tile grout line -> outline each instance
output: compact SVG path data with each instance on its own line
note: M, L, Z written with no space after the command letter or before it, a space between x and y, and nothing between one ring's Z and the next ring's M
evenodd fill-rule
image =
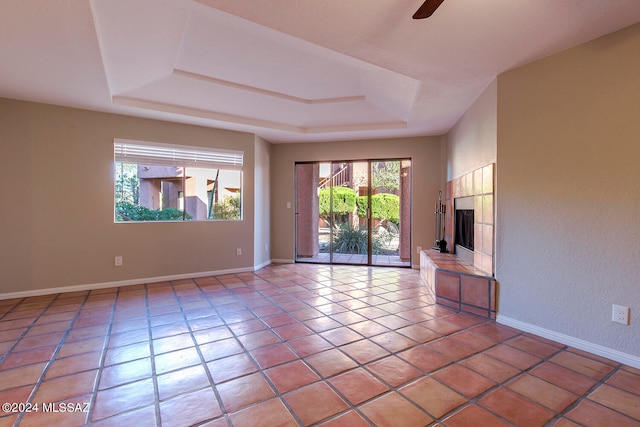
M428 347L428 344L448 338L454 338L459 334L466 332L479 336L483 336L479 330L474 332L475 328L482 325L495 323L489 319L481 318L487 321L473 325L462 325L466 322L451 323L460 329L449 332L440 332L422 324L431 320L446 319L462 313L453 313L442 316L429 311L430 319L422 321L416 320L416 316L404 317L399 313L409 313L416 310L422 310L430 305L423 300L420 306L398 304L398 301L404 301L413 298L418 299L418 295L404 299L396 299L390 300L381 296L387 293L416 289L420 289L420 284L413 283L408 287L403 287L394 291L384 288L391 285L394 280L402 282L403 278L399 277L388 279L373 278L369 276L361 281L352 281L344 274L344 270L331 268L331 272L319 270L300 275L295 268L285 268L286 273L278 275L271 271L266 271L261 276L256 272L249 277L248 273L233 274L235 282L225 283L218 281L218 283L225 292L223 298L230 297L230 302L216 305L213 301L217 294L209 293L195 279L191 279L190 285L194 285L205 299L215 315L241 348L242 352L233 354L245 354L259 370L251 374L260 373L261 377L275 393L275 398L279 399L293 418L300 425L304 425L284 398L285 394L298 390L315 383L324 383L347 404L347 408L337 413L313 423L315 425L332 421L352 411L372 426L373 422L359 409L363 406L390 393L396 393L423 413L429 415L433 420L429 425L433 426L456 415L472 405L476 405L501 420L512 425L508 420L484 406L479 405L479 401L499 389L504 389L554 414L545 425L559 421L583 402L588 400L620 415L626 417L634 418L623 412L595 401L590 400L589 396L613 377L624 369L626 365L606 363L596 359L593 355L578 352L567 346L555 347L555 351L541 358L540 354L545 354L544 348L526 347L518 346L514 340L522 337L531 339L541 344L546 344L543 340L519 330L517 334L504 338L491 334L492 345L483 348L479 342L472 338L470 349L475 351L461 358L453 359L437 349ZM245 320L228 321L219 310L219 306L227 305L232 309L225 314L231 318L236 311L251 313L265 328L258 331L267 331L278 337L278 342L256 347L254 350L282 344L296 356L294 360L279 362L267 368L262 368L249 349L239 338L254 333L231 328L242 324ZM433 417L428 410L404 394L399 390L423 378L430 378L445 387L463 396L465 400L461 405L445 413L439 418ZM172 297L187 327L189 336L193 343L202 367L207 375L209 385L202 388L202 390L210 387L214 392L223 414L206 420L199 421L194 425L200 425L215 420L223 419L231 426L231 414L226 411L212 375L205 360L205 354L200 348L196 335L197 331L191 323L200 317L190 316L188 304L194 300L189 298L189 293L187 287L182 295L179 288L181 283L167 282ZM577 396L577 399L560 411L556 411L508 386L527 374L548 384L566 391ZM353 371L361 369L385 385L386 389L379 394L355 405L350 402L330 380ZM464 367L495 384L472 398L467 397L432 375L454 366ZM160 391L155 357L153 325L153 318L174 313L169 310L159 310L154 315L152 311L155 301L151 297L151 290L148 284L144 284L144 303L146 326L146 332L149 348L151 368L151 373L154 389L154 403L156 422L158 426L162 425L162 418L160 408ZM308 384L295 387L285 393L281 393L267 374L268 369L286 365L295 362L300 362L320 378ZM362 311L363 315L356 311L375 308L388 302L402 306L400 311L389 311L382 309L390 316L398 316L410 322L409 325L418 325L436 333L438 337L424 342L398 331L404 327L388 327L375 320L388 315L368 317L370 312ZM419 371L421 375L397 386L392 386L366 366L378 361L383 360L389 357L397 357L405 363ZM533 373L538 368L545 364L549 364L566 369L576 374L593 380L594 384L583 393L578 394ZM86 425L90 425L92 416L96 407L99 385L105 366L109 344L115 325L115 318L122 291L121 287L117 287L115 298L111 304L111 309L106 331L99 336L104 337L98 367L91 394L92 402ZM77 323L84 309L89 310L99 306L93 305L92 295L90 291L84 295L81 302L77 303L77 307L73 316L53 352L40 374L36 383L29 396L29 400L33 399L45 380L44 379L55 361L57 356L73 331L73 325ZM316 368L305 360L314 355L322 353L329 350L336 350L355 363L355 366L327 377L322 376ZM514 369L516 373L498 382L476 370L466 366L463 362L481 354L483 354ZM399 356L403 352L416 348L426 345L429 350L446 357L449 362L432 371L426 371ZM568 353L607 365L611 369L598 379L553 361L558 356ZM361 363L348 353L343 350L345 346L364 341L381 346L387 354ZM486 352L501 345L541 359L535 363L523 369L511 364L511 359L494 357ZM291 342L304 337L318 337L330 343L330 348L314 352L304 356L291 346ZM11 353L36 325L36 324L56 302L61 300L61 294L57 294L25 329L20 335L4 353L2 361ZM355 341L349 341L337 346L319 334L338 328L345 328L356 333L361 337ZM373 340L376 337L393 331L412 342L410 346L395 350ZM307 319L301 319L291 314L292 311L283 309L288 303L296 303L305 304L304 310L311 309L318 311L318 317ZM294 324L303 326L311 332L307 335L295 335L288 339L276 331L277 328ZM380 325L387 331L373 335L362 333L353 328L354 324L367 321ZM335 320L339 326L318 330L309 327L305 322L317 318L326 318ZM268 324L265 319L280 314L287 314L293 319L293 323L287 323L273 327ZM259 307L277 307L283 313L269 313L261 316L257 315ZM363 316L363 320L353 321L345 316L338 317L342 320L337 320L335 316L342 313L353 313ZM0 317L0 321L15 311L22 303L26 303L29 299L23 298ZM334 312L317 310L324 305L328 306L333 305L342 307L347 311ZM331 289L335 286L337 299L321 295L321 290ZM273 397L268 398L239 408L234 413L240 412L272 399ZM311 305L308 301L313 298L322 296L327 300L326 304ZM360 301L367 304L363 307L349 308L347 301ZM140 406L121 413L110 415L103 420L140 410ZM165 401L193 392L188 390L166 398ZM387 300L385 303L369 301L372 297ZM222 381L220 384L240 378L250 374L242 374L241 376ZM20 414L16 421L16 426L23 420L24 414ZM610 387L627 392L625 388L615 385L610 385ZM170 308L171 303L157 305L161 308ZM368 292L362 296L358 293L366 288ZM385 290L383 293L371 291L371 289ZM259 305L262 298L269 304ZM159 335L160 338L167 338L174 335ZM167 372L175 372L185 367L181 367ZM69 376L79 373L74 372L61 377ZM163 323L158 323L158 328L166 325ZM244 288L248 291L233 291ZM256 294L255 298L245 294ZM200 308L193 308L194 314ZM119 360L116 364L127 363ZM168 302L169 298L164 299L160 301ZM250 283L258 280L262 283ZM270 293L271 289L279 293ZM238 305L237 309L233 307L234 303ZM174 348L166 353L178 350ZM269 287L261 288L268 283ZM151 407L150 403L143 408ZM37 362L28 362L30 365ZM210 361L215 362L220 358ZM207 327L201 330L211 329ZM90 326L79 326L83 328ZM132 382L139 380L128 380Z
M349 328L351 331L352 329L348 326L352 323L347 324L345 323L341 323L343 326ZM360 340L357 341L362 341L366 339L366 340L370 340L371 337L366 337L362 336L364 337ZM364 366L358 362L354 360L358 365L359 367L364 368ZM277 334L277 332L273 331L273 327L272 329L267 323L266 327L267 325L271 331ZM367 318L367 320L376 322L375 321L375 320L370 318ZM314 330L314 334L318 336L320 332L315 332ZM415 345L419 345L420 343L414 341L416 344L412 347L415 347ZM339 350L339 346L335 348L337 349L343 354L342 350ZM352 357L347 354L346 355L346 356L352 359ZM394 315L394 313L387 312L391 315ZM325 316L327 316L326 312L322 314ZM236 296L236 300L238 300L237 296L234 293L234 296ZM353 299L355 297L353 297L349 295L348 296ZM301 357L297 358L302 361L302 359ZM369 304L368 306L373 307L375 307ZM245 305L246 307L250 309L251 308ZM389 353L392 354L396 354L397 352L395 353ZM298 323L304 323L298 321ZM288 291L287 294L290 294ZM279 306L278 304L279 308L282 308ZM342 394L338 392L340 395ZM343 294L345 293L343 292L342 292ZM241 301L240 301L241 303L243 302ZM355 406L354 409L356 409ZM281 287L280 289L282 289ZM227 289L228 291L228 288ZM255 288L254 289L255 291ZM277 303L276 304L277 306ZM330 318L330 315L329 316ZM237 335L236 336L237 338ZM294 351L295 353L295 350ZM336 375L337 377L337 374Z
M149 298L149 283L145 283L144 288L144 300L146 311L147 330L149 343L149 353L151 368L151 377L154 390L154 406L156 422L156 426L162 427L162 417L160 405L160 400L158 378L156 362L156 357L154 345L153 328L152 323L151 302ZM173 286L170 281L166 284L173 290ZM132 410L141 409L139 408L135 408Z
M208 368L208 364L201 350L188 317L185 312L184 308L173 283L171 283L171 288L180 308L180 311L184 319L188 329L190 337L194 344L195 349L201 362L209 383L209 387L204 387L200 390L211 388L217 401L218 405L222 412L222 417L227 421L227 425L231 423L228 412L226 410L219 392L216 387L216 384ZM193 284L195 285L202 296L206 300L210 307L219 318L219 313L216 308L211 302L198 283L192 280ZM198 424L203 424L212 420L220 418L221 417L214 417L198 423ZM193 390L182 394L193 392ZM158 426L162 426L162 424L158 424Z
M295 390L300 389L312 384L319 382L324 382L335 392L342 398L349 407L343 411L330 417L317 421L320 422L324 422L331 418L339 416L351 410L358 410L355 406L351 405L347 399L343 397L341 393L318 372L313 366L309 366L302 356L298 354L296 350L290 347L287 340L282 337L269 325L255 313L253 309L240 301L245 307L260 319L270 332L274 333L282 340L280 343L286 345L288 349L292 351L297 357L295 360L298 360L317 374L320 380L296 388L296 389L290 390L283 394L278 389L268 376L265 371L269 369L284 365L294 361L290 361L279 363L268 368L261 368L258 362L251 353L238 338L238 337L232 330L232 332L242 347L246 349L246 353L250 355L252 359L260 369L263 374L263 376L276 394L276 397L280 398L282 402L289 411L289 412L300 425L304 425L290 406L284 397L284 395ZM263 297L267 298L274 305L281 309L284 313L288 314L288 311L283 309L279 303L266 296L261 292L251 285L243 281L243 283L257 292ZM319 332L312 331L313 333L305 336L319 335ZM278 343L274 343L260 348L274 346ZM302 324L304 323L294 318L296 323ZM252 406L261 402L258 402L249 406ZM310 308L314 308L306 303ZM350 356L345 354L347 357L351 358ZM286 326L287 324L279 326ZM291 294L288 291L287 294ZM343 355L344 353L340 350Z
M468 397L466 403L444 415L444 418L438 419L441 422L461 411L465 408L473 404L479 404L479 400L493 392L501 388L505 388L523 398L555 414L547 421L546 425L552 422L556 422L561 419L582 401L588 399L588 395L603 384L605 384L605 380L614 375L614 373L621 369L621 365L617 366L602 379L597 381L590 389L581 395L576 395L577 399L561 411L556 411L516 391L505 386L513 381L514 379L524 374L528 374L545 382L575 395L574 393L535 375L530 373L534 369L546 363L550 363L562 367L553 362L554 358L563 353L570 352L570 347L562 345L556 352L552 353L537 363L523 370L513 365L512 366L520 371L518 374L508 378L483 392L472 399ZM479 405L478 406L505 421L511 423L500 415L483 406ZM507 340L511 340L519 336L529 336L526 332L521 331L519 334ZM495 347L500 344L504 344L516 349L521 350L508 344L505 340L489 348ZM588 378L592 378L572 369L566 368L573 372ZM460 360L461 361L474 356L475 354ZM620 414L629 417L626 414L616 411ZM480 354L487 349L476 354ZM535 340L539 342L543 341Z
M324 423L344 415L352 411L357 413L372 426L376 425L360 410L359 406L374 400L380 396L379 394L356 405L351 403L343 393L335 386L329 380L346 373L354 371L357 369L365 369L364 365L357 361L350 355L341 350L340 347L328 341L332 345L334 349L338 351L346 357L356 363L356 367L340 372L328 377L323 376L316 368L306 362L305 358L324 352L322 351L304 356L300 355L295 349L290 349L299 357L296 359L302 363L318 376L319 380L296 388L285 393L281 394L274 385L274 388L284 401L285 405L290 411L291 414L295 416L295 412L289 406L284 398L284 394L298 390L316 383L324 383L340 397L344 401L347 406L347 408L337 413L313 423L312 425L316 425L320 423ZM354 342L369 340L369 338L350 328L348 324L338 321L336 321L342 325L339 327L345 327L363 337ZM320 335L322 331L325 332L340 328L337 327L318 332L312 329L313 333L305 336L311 336L315 335L320 337L326 341L326 339ZM348 307L344 307L338 302L330 300L331 302L342 306L347 312L351 311ZM277 302L274 302L284 313L288 313L288 311L283 309ZM290 361L270 367L269 369L277 366L281 366L292 361ZM304 302L310 308L318 309L316 307ZM304 322L295 319L297 323L304 325ZM332 317L325 313L321 312L323 316ZM276 334L279 334L276 332L270 327L271 331ZM285 340L281 337L285 342L297 339ZM373 321L373 319L365 318L368 321ZM346 295L343 291L337 291L340 293ZM353 343L353 342L342 344L347 345ZM317 297L322 295L316 293ZM354 298L349 296L350 300ZM298 297L297 300L302 301Z
M58 354L65 343L75 323L79 317L81 311L89 295L89 291L84 296L83 300L78 307L64 334L53 353L50 357L37 380L32 391L27 399L27 403L32 403L33 400L38 391L41 386L48 371L54 362ZM62 294L57 294L51 301L43 311L29 327L25 334L30 330L45 313L48 309L52 307L55 301L59 299ZM14 424L17 427L22 421L25 415L25 411L18 415ZM16 346L20 341L16 340ZM23 334L20 339L24 338Z
M283 365L292 361L280 363L263 369L251 352L240 339L236 332L230 328L226 320L223 320L235 339L244 350L244 352L258 368L258 371L274 392L276 397L280 400L289 413L300 426L304 426L304 424L290 406L284 397L285 392L283 395L268 376L265 371L272 368ZM267 324L262 317L257 315L252 308L248 306L236 296L236 294L228 288L226 284L223 285L229 293L233 294L234 298L256 317L260 322L266 326L266 330L270 331L280 338L270 325ZM248 287L252 287L254 291L258 293L263 297L282 310L287 313L279 304L254 287L248 284L241 278L235 275L244 284ZM221 384L251 375L257 372L253 372L221 382ZM238 412L268 400L254 403L237 411ZM297 354L294 349L287 345L287 348ZM260 348L269 347L278 343L274 343ZM274 284L267 279L268 283ZM286 344L285 340L280 343ZM230 418L231 414L227 414Z
M357 369L363 369L369 372L369 370L365 368L365 366L356 360L351 356L339 348L343 346L337 346L329 342L334 348L357 364L356 367L347 370L336 374L329 377L325 377L318 371L314 367L309 365L304 359L304 357L299 355L295 349L291 349L289 345L288 347L299 357L295 360L298 360L317 374L320 379L319 381L315 381L312 383L298 387L297 389L303 388L310 385L315 383L322 382L326 384L346 403L348 407L344 410L338 413L326 418L320 420L316 423L314 425L321 422L325 422L343 415L351 411L355 411L360 415L372 425L374 425L370 419L363 413L361 411L359 407L380 397L382 395L377 395L355 405L350 402L329 380L336 377L346 373L351 372ZM340 327L345 327L355 332L362 337L362 338L355 341L343 344L343 345L347 345L355 342L366 341L371 341L369 337L364 336L350 328L349 327L350 324L346 324L338 321L342 326ZM284 394L281 394L270 380L267 376L267 378L272 387L277 393L284 401L286 407L290 409L290 413L295 416L295 412L288 405L284 398ZM314 331L312 335L317 335L321 337L320 333L329 331L338 328L333 328L324 331L318 332ZM285 313L289 312L283 309L278 302L272 302ZM263 321L271 332L277 334L272 327L267 324ZM292 361L289 361L269 367L269 369L277 366L281 366L287 363L289 363ZM395 353L390 352L390 354L384 356L380 358L381 359L390 355L394 355ZM421 412L425 410L414 404ZM364 317L367 321L371 321L376 322L372 319ZM421 344L413 340L411 340L415 342L415 346ZM345 295L347 294L345 292L337 291ZM350 299L354 299L354 297L347 295ZM347 312L352 310L345 307ZM296 319L296 322L303 324L303 322L301 322ZM368 304L368 307L375 307L375 306ZM388 312L387 311L388 315L392 315L393 313ZM283 343L286 344L288 340L284 340ZM339 305L339 302L331 301ZM378 359L373 359L375 360L369 361L369 363L374 361ZM329 316L325 313L323 313L324 316ZM286 392L288 393L293 391L296 389ZM316 308L314 307L309 305L310 308ZM246 307L249 309L253 312L250 307ZM392 390L391 386L388 390ZM315 354L320 354L318 353L312 353ZM377 380L379 378L376 376ZM414 403L410 401L410 403ZM286 293L290 294L289 292Z
M92 418L96 407L99 387L102 373L104 368L104 364L106 357L115 315L117 304L117 300L120 293L120 288L116 288L116 292L111 305L111 312L105 336L97 373L92 392L92 402L86 420L86 424L89 425L92 423ZM92 294L90 292L87 298Z
M157 381L157 376L155 371L155 367L150 320L147 284L140 284L144 296L143 301L145 309L144 319L146 323L146 328L139 329L146 329L147 335L147 339L149 343L149 356L151 368L151 378L154 389L154 409L156 425L161 425L157 423L160 419L159 400ZM117 298L115 302L113 311L114 317L109 326L109 331L107 338L106 348L103 357L102 362L106 361L106 355L109 350L109 343L113 334L113 323L118 305L118 301L121 297L121 287L118 287ZM97 420L89 420L88 425L117 417L123 414L132 413L145 407L134 407L122 412L119 412ZM111 387L96 391L96 401L98 393L135 383L142 379L135 379L121 384L117 384ZM140 358L127 361L119 361L111 366L123 365L138 360L143 360L145 357ZM126 344L131 345L136 343Z
M276 364L267 368L262 368L249 349L244 345L235 331L231 330L233 335L239 343L245 350L245 352L257 366L263 377L265 379L281 402L299 425L304 427L304 424L290 406L284 397L285 394L293 390L288 391L285 393L280 392L273 382L266 374L266 370L287 364L294 361L288 361ZM227 288L241 304L261 321L265 325L267 330L278 336L281 341L254 349L263 348L274 346L277 344L283 344L298 357L294 360L298 360L308 366L301 356L292 348L288 345L287 341L276 332L273 327L266 323L262 316L259 316L255 313L254 308L248 306L242 301L237 298L236 294L231 291ZM254 291L260 294L264 298L269 301L271 305L277 306L282 312L281 314L288 314L288 311L283 309L279 302L275 301L269 296L268 296L245 281L239 278L247 287L251 287ZM265 278L265 280L269 283L279 289L283 289L281 287ZM260 401L241 409L242 410L263 402ZM231 381L252 374L250 373L227 381ZM296 322L301 324L303 323L296 319ZM305 386L302 386L295 389L299 389ZM288 324L280 325L281 326L285 326ZM323 378L320 375L319 378Z
M57 297L56 295L35 319L31 323L24 331L19 337L15 338L13 345L8 348L5 352L4 355L0 356L0 366L22 339L26 337L31 328L35 326L37 322L46 312L51 306ZM3 321L4 317L8 316L9 314L13 313L16 308L29 298L22 298L20 302L14 305L9 311L5 313L0 317L0 321ZM18 318L13 320L19 320Z
M549 361L551 357L556 355L564 349L560 348L546 358L542 358L539 362L523 370L514 365L502 360L494 358L520 371L515 375L507 378L499 383L472 369L472 371L496 383L496 384L472 398L465 396L466 402L457 408L445 414L440 418L435 421L439 422L443 422L470 406L475 405L492 414L504 422L513 425L513 423L505 418L501 415L480 404L480 400L485 397L501 388L506 388L505 385L514 379ZM523 351L506 343L507 340L511 340L520 336L525 336L521 330L517 335L498 342L492 346L454 362L456 364L461 361L468 359L489 349L504 344L521 351ZM531 402L555 413L554 411L513 390L508 389ZM493 357L487 354L488 357ZM437 381L437 378L433 378ZM445 383L444 385L448 387Z
M551 420L557 421L563 418L567 418L566 415L578 406L578 405L586 400L590 400L589 396L595 391L602 386L606 384L606 380L610 379L614 375L621 370L623 365L617 364L619 365L615 367L607 374L601 379L597 380L595 384L585 392L576 399L573 403L569 405L560 413ZM607 408L616 412L621 415L628 417L630 416L621 412L614 408L608 407ZM600 405L605 406L598 402L591 400L594 403Z

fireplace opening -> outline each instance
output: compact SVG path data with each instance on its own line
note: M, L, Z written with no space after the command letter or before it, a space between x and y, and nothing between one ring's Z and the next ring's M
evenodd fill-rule
M453 229L454 233L454 251L460 258L473 265L474 259L474 196L456 198L454 201L454 224Z
M457 209L455 212L455 243L471 251L474 251L474 209Z

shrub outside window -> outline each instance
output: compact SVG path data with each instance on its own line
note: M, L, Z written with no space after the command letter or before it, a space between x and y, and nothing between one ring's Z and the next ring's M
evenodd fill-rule
M115 175L114 222L147 221L195 221L218 220L242 220L242 175L243 153L238 151L212 149L117 139L114 143Z

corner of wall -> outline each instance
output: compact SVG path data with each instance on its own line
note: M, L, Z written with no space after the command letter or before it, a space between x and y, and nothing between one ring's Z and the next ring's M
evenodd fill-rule
M270 224L271 220L270 195L270 171L271 143L256 135L254 141L255 154L254 175L254 262L254 266L262 266L270 264L271 250L271 243Z

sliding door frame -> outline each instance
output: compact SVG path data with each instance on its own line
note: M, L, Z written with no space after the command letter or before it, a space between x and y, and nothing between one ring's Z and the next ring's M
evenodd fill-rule
M294 210L295 216L294 226L295 244L294 252L295 262L308 263L316 263L334 265L355 265L378 266L411 267L412 253L411 249L412 189L412 158L385 158L383 159L348 160L314 161L296 162L294 174L295 202ZM341 260L337 260L334 251L334 206L333 199L334 183L334 165L352 165L366 163L366 188L367 202L366 223L367 243L365 262L349 262L345 256ZM409 197L405 207L402 199L400 199L400 229L409 227L409 232L398 233L397 262L389 263L373 262L382 259L383 255L377 255L373 253L374 249L373 245L374 239L373 220L371 212L373 192L378 189L373 189L373 165L381 162L400 162L399 183L397 191L402 195L404 185L402 179L408 174L408 194L402 197ZM329 225L325 230L327 242L321 242L320 231L320 216L313 211L319 212L319 191L321 179L320 175L321 165L329 165L328 176L321 178L329 181L330 197ZM400 259L402 239L409 240L404 251L405 258ZM361 259L363 254L344 254L351 255L348 259ZM349 171L353 180L353 165ZM301 174L302 165L308 166ZM361 187L355 187L357 195ZM338 166L337 170L341 171L344 167ZM350 188L354 187L354 183L350 181ZM349 221L356 223L349 215ZM315 230L305 229L314 226ZM303 208L308 212L300 212ZM302 246L306 247L303 252ZM310 207L305 207L310 203Z

